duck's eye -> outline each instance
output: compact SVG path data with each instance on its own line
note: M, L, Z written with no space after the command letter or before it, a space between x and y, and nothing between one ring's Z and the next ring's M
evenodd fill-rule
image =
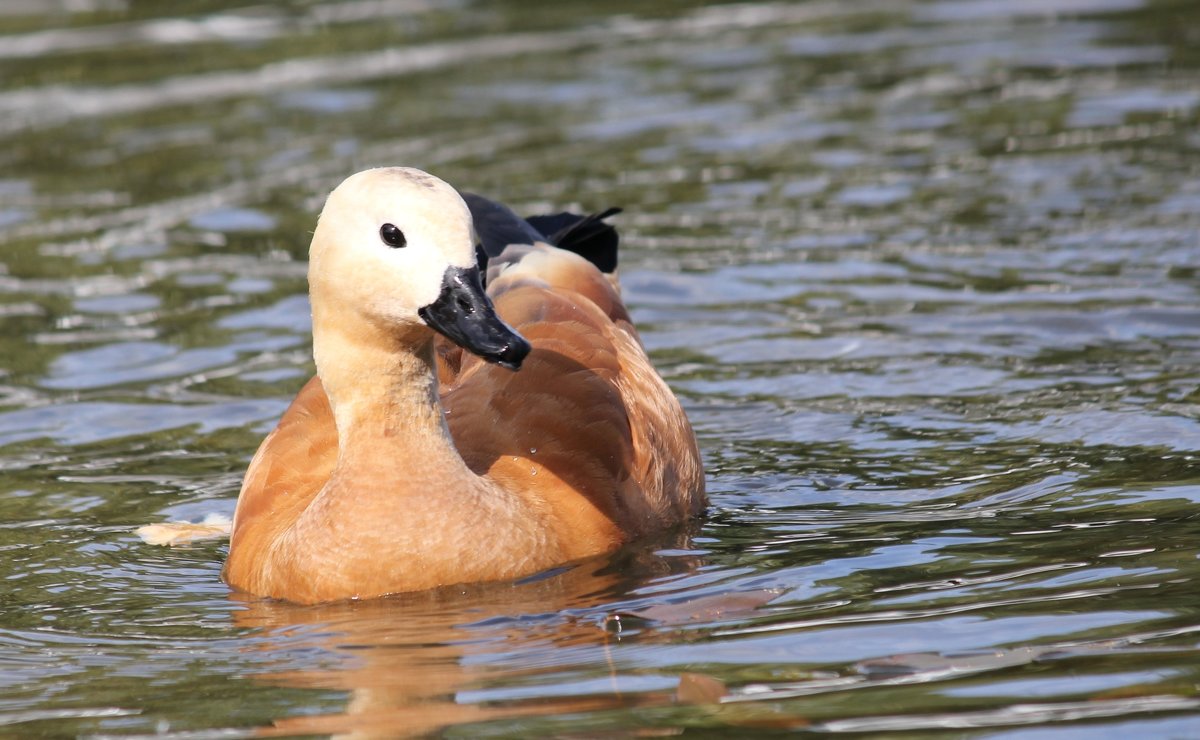
M406 246L406 237L398 227L391 223L385 223L380 228L380 237L385 244L393 248L401 248Z

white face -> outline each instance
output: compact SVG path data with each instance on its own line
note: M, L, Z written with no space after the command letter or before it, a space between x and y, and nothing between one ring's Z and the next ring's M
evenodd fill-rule
M319 220L310 251L309 282L315 312L319 305L341 312L354 311L372 319L380 319L393 324L420 323L417 311L438 299L447 267L469 267L475 264L474 237L471 215L459 194L445 182L418 170L407 168L382 168L363 171L348 178L331 193Z

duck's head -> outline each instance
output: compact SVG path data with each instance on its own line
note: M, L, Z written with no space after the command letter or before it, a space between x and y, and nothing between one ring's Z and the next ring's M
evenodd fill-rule
M529 343L500 319L482 287L474 245L476 241L470 212L458 192L441 180L417 169L393 167L367 170L349 177L329 195L316 228L310 252L309 280L314 312L347 317L354 315L400 334L430 328L483 359L516 370L530 350Z

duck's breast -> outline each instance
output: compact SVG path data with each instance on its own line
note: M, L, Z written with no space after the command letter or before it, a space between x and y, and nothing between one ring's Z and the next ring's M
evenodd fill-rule
M292 525L329 479L337 456L337 435L331 407L319 378L314 376L302 389L285 412L276 428L263 441L253 459L244 478L232 527L230 553L224 572L226 580L240 588L256 592L255 584L264 577L262 566L265 554L283 531Z

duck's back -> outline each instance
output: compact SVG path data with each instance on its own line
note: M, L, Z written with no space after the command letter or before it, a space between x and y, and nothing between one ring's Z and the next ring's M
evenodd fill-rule
M694 434L676 398L650 364L611 279L581 256L549 246L510 246L489 265L489 291L502 318L530 341L534 349L515 374L462 352L459 371L443 373L443 401L452 435L461 454L475 472L490 476L510 490L526 490L530 499L550 512L560 530L571 533L565 539L594 554L622 541L695 515L704 507L704 478ZM605 548L593 534L604 531Z

